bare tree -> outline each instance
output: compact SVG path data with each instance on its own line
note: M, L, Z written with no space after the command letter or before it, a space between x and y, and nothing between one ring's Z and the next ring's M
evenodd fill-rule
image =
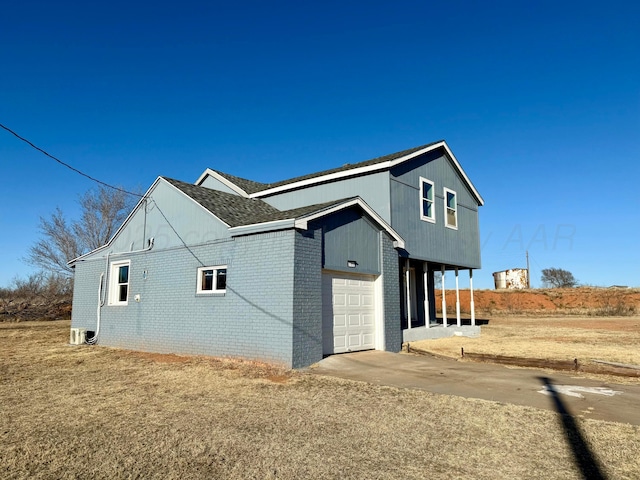
M29 254L26 259L27 263L40 268L46 271L62 275L69 276L72 274L72 270L68 267L67 262L83 253L83 249L73 231L73 225L69 225L60 209L56 208L50 219L40 218L40 223L39 228L43 237L35 243L29 250Z
M118 190L100 187L96 190L90 190L80 197L79 201L82 212L80 220L68 223L60 209L56 208L50 219L41 217L39 226L42 236L30 249L26 259L27 263L37 267L50 274L70 277L73 271L68 267L67 262L81 255L97 248L107 243L135 204L136 197Z
M570 288L575 287L578 283L572 273L566 270L558 268L548 268L542 270L541 280L544 286L556 288Z
M90 251L106 244L124 221L139 198L119 190L110 189L105 187L101 187L97 190L90 190L80 197L80 205L82 209L82 216L80 221L73 224L73 231L80 245L84 251Z
M434 272L434 285L436 289L442 289L443 285L442 284L442 272L437 270L435 271Z

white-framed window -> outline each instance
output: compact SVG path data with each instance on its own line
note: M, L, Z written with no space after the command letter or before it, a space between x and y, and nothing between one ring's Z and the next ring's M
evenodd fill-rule
M445 187L444 190L444 204L445 226L449 228L456 229L458 228L457 215L457 196L456 192Z
M420 176L420 218L425 221L434 222L436 221L435 216L435 191L434 182Z
M109 305L128 305L130 269L130 260L123 261L112 262L110 266L109 297Z
M197 275L197 294L222 294L226 292L226 285L227 265L219 265L221 266L202 267L198 268Z

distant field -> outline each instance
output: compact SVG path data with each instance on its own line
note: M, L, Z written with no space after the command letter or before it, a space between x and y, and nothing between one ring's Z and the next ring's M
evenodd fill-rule
M514 479L582 479L565 437L560 417L550 411L378 386L288 371L254 363L209 358L145 354L101 347L68 347L69 321L0 323L0 479L131 478L194 479L230 478L235 479L335 479L352 478L375 479ZM640 427L576 418L576 422L608 479L640 479Z

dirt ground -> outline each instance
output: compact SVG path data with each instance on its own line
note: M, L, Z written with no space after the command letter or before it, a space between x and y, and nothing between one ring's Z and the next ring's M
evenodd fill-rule
M279 369L271 366L228 359L145 354L97 346L68 346L69 321L0 323L0 479L133 478L192 479L228 478L279 479L309 478L430 479L472 478L477 479L566 479L595 478L640 479L640 427L575 417L570 425L557 413L533 408L381 386ZM575 434L584 442L576 448Z
M616 316L640 314L640 289L634 288L605 288L581 287L579 288L512 290L480 290L474 291L474 300L476 313L480 315L556 315ZM468 314L470 310L470 290L460 290L461 311ZM446 290L447 313L455 313L456 294L455 290ZM441 313L441 303L442 295L441 291L436 291L436 310Z

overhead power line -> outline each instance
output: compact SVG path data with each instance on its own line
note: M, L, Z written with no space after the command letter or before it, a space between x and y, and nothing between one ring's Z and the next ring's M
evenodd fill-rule
M46 151L20 135L11 129L0 123L0 127L7 131L33 148L67 168L80 175L92 181L109 188L127 194L142 198L144 196L109 184L93 177L72 166L50 154Z

